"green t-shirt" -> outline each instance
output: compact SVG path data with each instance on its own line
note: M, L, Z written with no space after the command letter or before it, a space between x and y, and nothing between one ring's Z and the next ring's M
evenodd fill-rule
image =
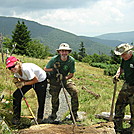
M124 71L124 74L126 82L130 84L130 85L134 85L134 53L133 56L128 60L126 60L122 59L121 67Z
M69 72L70 73L74 73L76 71L75 68L75 61L73 57L69 56L68 55L68 59L66 61L62 61L60 57L60 55L55 55L55 56L51 58L51 59L46 66L46 68L54 68L54 64L57 62L61 63L60 64L59 72L64 76L67 76ZM51 72L51 74L54 74L54 72Z

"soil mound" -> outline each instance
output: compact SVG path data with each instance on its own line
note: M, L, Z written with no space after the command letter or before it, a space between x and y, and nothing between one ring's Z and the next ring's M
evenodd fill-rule
M115 134L115 132L113 126L114 126L112 122L107 122L109 123L102 123L90 126L81 126L67 125L63 125L47 124L36 125L29 127L31 128L24 129L19 131L20 134Z

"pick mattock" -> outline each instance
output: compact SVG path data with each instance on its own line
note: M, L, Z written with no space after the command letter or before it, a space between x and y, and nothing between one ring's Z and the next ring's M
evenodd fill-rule
M117 86L117 82L118 80L116 78L114 85L114 89L112 101L111 109L110 114L109 121L112 121L113 119L113 115L114 103L116 94Z
M26 98L23 93L20 87L19 89L25 102L32 116L33 117L36 124L37 126L38 124L38 123L31 108L26 99Z
M61 81L61 86L62 86L65 97L66 101L68 105L69 110L71 114L73 121L73 123L76 127L76 123L73 112L72 111L71 107L69 103L68 97L67 96L64 85L62 79ZM57 67L56 70L60 76L59 70Z

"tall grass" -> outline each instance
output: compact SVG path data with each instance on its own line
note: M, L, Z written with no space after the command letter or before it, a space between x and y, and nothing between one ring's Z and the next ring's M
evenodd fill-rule
M76 71L73 79L72 80L74 81L79 92L79 102L80 106L79 107L79 111L84 111L87 113L87 117L85 121L82 123L85 123L87 125L93 124L99 122L103 120L97 119L95 118L95 114L99 114L102 112L110 112L111 105L114 87L114 85L112 82L112 77L107 76L103 74L104 72L104 70L102 69L89 66L87 63L76 62ZM6 97L12 95L12 94L15 90L16 89L14 84L12 82L12 75L9 70L5 69L5 65L4 65L1 60L0 65L0 94L2 94L4 93ZM42 59L31 58L20 56L15 56L20 59L24 62L30 62L34 63L38 65L42 68L44 68L50 58L44 60ZM36 114L37 101L36 96L33 90L30 90L26 95L27 100L32 108L33 112ZM30 114L26 106L24 101L22 101L22 115L28 115ZM98 99L94 96L91 94L82 89L82 86L84 86L89 90L90 90L95 93L100 95L100 97ZM120 80L118 83L116 97L117 97L119 91L123 83L124 82ZM127 107L126 113L129 114L129 110Z
M81 62L77 63L76 64L77 73L76 71L75 76L74 80L79 90L79 94L80 110L83 111L87 112L88 119L84 122L92 124L97 122L101 120L99 120L95 118L95 114L100 114L103 112L110 112L112 99L114 89L114 85L112 81L112 77L104 75L104 70L99 68L92 67L85 63L79 63ZM99 95L101 96L98 99L94 96L83 90L82 91L82 86L84 86L89 90ZM118 83L116 97L117 97L119 91L122 85L123 81L119 81Z

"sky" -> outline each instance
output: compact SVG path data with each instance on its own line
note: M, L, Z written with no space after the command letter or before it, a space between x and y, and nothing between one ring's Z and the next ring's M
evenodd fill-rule
M114 33L125 32L134 31L134 0L20 0L0 0L0 16L13 17L21 18L37 22L43 25L45 25L60 29L80 36L85 36L92 37L104 34L110 33Z

